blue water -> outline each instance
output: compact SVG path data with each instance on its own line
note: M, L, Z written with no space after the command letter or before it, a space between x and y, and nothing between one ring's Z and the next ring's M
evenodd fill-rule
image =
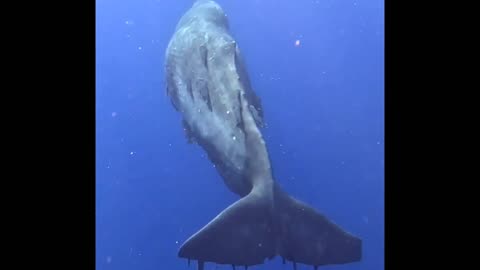
M263 130L272 160L276 179L288 193L308 203L344 228L363 239L363 259L359 263L323 267L327 269L358 269L379 270L384 268L384 6L381 0L352 1L347 0L217 0L229 17L231 30L244 56L254 89L262 99L267 127ZM238 198L227 189L199 146L187 144L178 115L165 94L164 64L166 47L179 18L192 4L192 0L96 0L96 269L137 269L141 270L188 269L186 261L176 256L180 244ZM292 265L283 265L278 257L272 261L251 269L292 269ZM213 264L207 264L206 269L216 269ZM217 269L231 269L229 265ZM308 269L303 264L298 269Z

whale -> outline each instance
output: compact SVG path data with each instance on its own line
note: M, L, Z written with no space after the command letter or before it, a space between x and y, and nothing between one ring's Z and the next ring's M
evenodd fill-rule
M239 200L227 207L207 224L191 235L179 248L178 257L197 262L197 270L204 270L205 262L246 268L264 263L279 255L284 263L291 262L295 270L298 264L312 265L316 270L319 266L352 263L362 261L362 240L344 229L309 205L287 194L274 179L267 144L261 132L265 122L262 102L253 89L242 54L236 41L230 32L228 18L219 4L211 0L197 0L180 18L165 52L166 93L173 107L181 116L182 125L187 142L198 145L203 149L228 189L239 196Z

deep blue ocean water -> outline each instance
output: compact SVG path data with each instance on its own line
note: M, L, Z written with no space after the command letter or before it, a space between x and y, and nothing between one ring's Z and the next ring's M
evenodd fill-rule
M384 3L380 0L218 0L230 19L230 29L243 54L254 89L262 100L267 126L263 131L270 154L276 179L289 194L309 204L344 228L363 239L363 260L357 263L322 268L349 270L379 270L384 268ZM96 0L96 269L180 270L188 269L186 261L177 257L179 245L239 197L228 190L200 147L186 142L178 113L173 109L165 92L164 60L166 47L180 17L192 4L193 0ZM291 264L283 265L278 258L252 269L292 269ZM228 266L207 264L206 269L232 269ZM308 269L303 264L298 269Z

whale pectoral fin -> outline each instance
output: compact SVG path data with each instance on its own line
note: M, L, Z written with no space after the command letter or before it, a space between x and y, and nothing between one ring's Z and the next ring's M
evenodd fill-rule
M331 264L341 264L355 262L361 260L362 252L362 240L344 231L338 226L330 221L324 216L317 212L311 207L285 194L280 201L280 220L281 226L279 255L290 261L317 266Z
M258 202L258 198L253 195L249 194L227 208L203 228L187 240L181 247L178 255L181 257L206 262L212 262L220 264L226 264L246 266L258 264L262 264L266 258L272 258L274 255L274 236L268 216L268 209Z

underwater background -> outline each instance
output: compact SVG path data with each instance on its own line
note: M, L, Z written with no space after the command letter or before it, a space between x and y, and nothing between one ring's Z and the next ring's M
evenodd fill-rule
M287 193L307 203L346 230L363 239L363 257L361 262L343 265L324 266L319 269L355 270L379 270L384 268L384 2L379 0L217 0L228 16L231 32L243 55L254 91L261 98L267 126L262 130L271 158L275 178ZM193 4L193 0L96 0L96 269L174 270L189 269L186 260L177 257L178 248L185 240L239 197L228 190L199 145L187 143L181 123L181 116L174 109L165 93L165 50L179 19ZM283 265L279 256L271 261L250 269L293 269L291 264ZM223 266L207 263L205 269L231 269L229 265ZM298 269L313 268L299 263ZM196 262L189 268L196 269Z

